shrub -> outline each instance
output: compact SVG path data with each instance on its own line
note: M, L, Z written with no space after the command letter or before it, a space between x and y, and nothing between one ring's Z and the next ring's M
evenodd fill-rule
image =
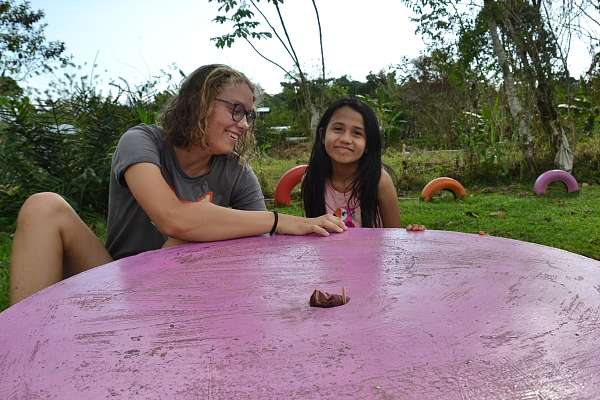
M131 108L118 103L110 97L104 98L87 91L82 91L65 100L35 105L27 98L1 98L0 141L0 162L3 166L0 173L0 207L3 211L3 225L11 226L21 204L31 194L42 191L52 191L63 195L79 212L105 214L107 205L110 159L120 135L129 127L140 121Z

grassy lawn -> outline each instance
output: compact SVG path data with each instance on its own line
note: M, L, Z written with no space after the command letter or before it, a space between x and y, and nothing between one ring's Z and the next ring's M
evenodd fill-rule
M567 195L561 185L555 184L549 188L548 196L541 197L535 196L529 187L517 186L501 188L487 188L471 190L465 201L455 201L451 195L444 193L427 204L419 199L419 193L409 194L399 199L403 226L413 223L423 224L429 229L456 231L475 233L482 231L491 235L512 238L546 245L563 249L600 260L600 185L585 186L578 195ZM8 307L8 267L10 252L11 236L7 233L0 233L0 311ZM299 215L303 214L297 199L291 207L280 207L279 211ZM104 235L104 225L100 220L92 224L94 229L102 239Z
M548 191L548 195L541 197L534 195L530 188L519 186L500 189L486 188L470 192L465 201L455 201L451 194L445 193L428 203L419 200L419 193L399 199L403 226L416 223L425 225L429 229L455 231L471 233L485 232L490 235L510 238L552 246L600 260L600 185L592 185L583 188L580 193L575 195L564 193L563 185L553 184ZM281 211L299 215L301 212L300 203L296 201L291 207L280 208Z
M600 185L586 187L579 195L567 195L561 187L561 192L551 191L547 197L538 197L530 191L485 193L486 192L472 193L464 202L444 201L435 201L429 204L412 199L399 202L404 214L403 223L421 223L432 229L468 232L476 233L482 231L492 235L510 238L552 246L600 260Z

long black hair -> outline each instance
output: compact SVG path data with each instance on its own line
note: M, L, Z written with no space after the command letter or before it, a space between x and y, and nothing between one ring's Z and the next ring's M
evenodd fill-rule
M362 115L366 138L365 152L359 160L358 169L352 183L352 189L349 204L358 199L361 211L361 221L362 227L378 227L382 226L377 196L382 167L381 156L381 139L379 126L374 111L367 105L356 98L344 98L332 103L322 116L318 124L309 163L302 184L302 198L306 217L316 217L326 213L325 200L325 190L326 180L331 178L332 169L331 160L325 149L324 140L326 129L335 111L343 107L349 107Z

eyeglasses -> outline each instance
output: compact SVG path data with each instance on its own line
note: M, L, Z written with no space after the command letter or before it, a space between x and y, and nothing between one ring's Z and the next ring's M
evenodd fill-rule
M245 116L248 125L252 125L256 118L256 114L254 110L246 111L245 107L241 104L218 98L215 98L215 100L228 104L232 107L232 112L231 116L233 121L237 122L241 121Z

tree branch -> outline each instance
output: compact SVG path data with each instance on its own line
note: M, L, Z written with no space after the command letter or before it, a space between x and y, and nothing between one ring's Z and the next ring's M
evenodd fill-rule
M259 8L254 1L255 0L250 0L255 9L259 12L267 24L278 39L291 58L295 63L294 58L294 57L285 43L279 35L277 31L272 25L264 14Z
M305 78L304 74L301 69L300 63L293 46L291 40L287 31L287 29L279 8L278 3L277 1L273 1L274 4L286 37L290 48L292 53L293 53L293 60L295 64L295 65L298 69L302 82L303 80L304 82Z
M295 77L288 71L279 64L263 55L252 43L252 42L245 37L244 38L246 41L259 56L278 67L288 76L295 82L297 82L297 78Z
M324 56L323 45L322 32L318 10L316 5L315 0L312 0L312 1L315 11L317 19L319 33L320 47L321 52L322 68L322 78L324 82L326 78L325 71L325 65Z
M583 8L583 4L577 4L575 1L575 4L579 9L585 16L596 24L600 26L600 21L599 21L594 18Z
M544 1L543 6L544 12L546 16L546 22L548 26L548 32L558 51L560 59L567 77L571 76L568 69L567 59L569 55L570 50L571 38L571 33L569 28L567 35L567 40L566 51L563 51L562 47L559 42L559 40L555 33L552 25L550 12L549 12Z

